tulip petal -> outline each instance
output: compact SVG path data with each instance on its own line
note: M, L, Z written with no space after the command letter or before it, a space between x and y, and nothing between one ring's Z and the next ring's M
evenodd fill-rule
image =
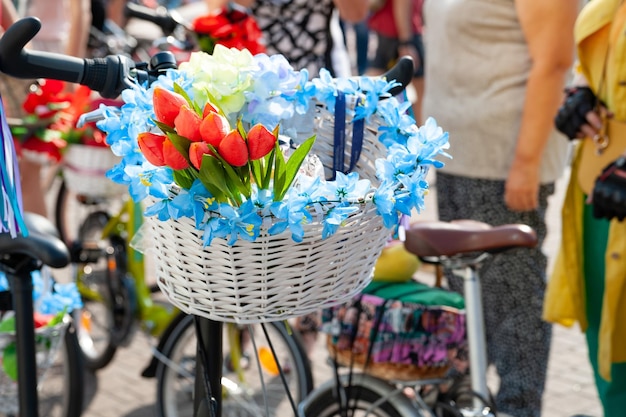
M186 138L193 142L197 142L202 140L200 132L200 125L202 120L198 114L186 104L180 107L180 111L174 121L174 126L177 132L177 134Z
M255 160L260 159L266 156L274 147L277 140L273 133L269 131L266 127L260 124L257 124L250 129L247 135L247 143L249 154L249 160Z
M139 148L147 161L156 166L164 166L165 162L163 154L163 144L166 138L165 136L148 132L144 132L139 134L137 139Z
M226 135L230 132L230 126L228 121L226 118L215 112L209 112L200 124L200 134L203 141L217 148Z
M248 161L248 151L246 143L237 130L232 130L221 142L218 148L218 152L227 163L233 166L238 167L246 165Z
M189 162L178 150L169 138L165 138L167 139L163 142L163 153L165 164L175 170L185 169L189 167Z
M210 149L208 144L204 142L191 142L189 149L189 156L191 164L197 169L200 170L201 165L204 154L213 154Z
M174 126L174 122L179 113L181 107L187 104L187 102L183 96L177 93L159 87L155 87L153 95L153 104L155 115L157 120L169 126Z

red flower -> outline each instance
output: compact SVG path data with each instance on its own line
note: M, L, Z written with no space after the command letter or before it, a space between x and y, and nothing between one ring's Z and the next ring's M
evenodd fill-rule
M229 3L229 5L210 14L196 18L193 24L193 29L198 35L198 39L201 49L208 53L212 53L216 44L220 44L229 48L244 49L248 50L253 54L265 52L265 48L261 41L262 37L262 33L253 17L249 14L247 9L234 3Z
M199 129L202 140L207 143L217 148L226 135L230 132L230 126L228 121L226 118L215 112L209 112L202 121Z
M175 170L179 170L188 168L189 164L187 160L178 150L174 145L170 139L166 138L163 144L163 153L165 164Z
M202 140L200 132L200 127L202 120L198 114L186 104L180 107L180 111L174 121L174 126L178 134L188 139L193 142L197 142Z
M138 135L138 146L148 162L156 166L162 166L166 165L163 153L163 147L166 137L162 135L159 135L148 132L143 132Z
M233 130L219 143L218 151L225 161L232 166L239 167L246 165L248 161L248 150L245 141L237 130Z
M273 133L269 131L266 127L260 124L257 124L250 129L247 135L247 144L250 160L255 160L260 159L267 155L274 147L277 140Z
M203 157L206 154L212 155L213 154L209 147L207 143L203 142L194 142L190 144L189 151L189 158L191 163L196 169L200 170L201 165Z
M187 104L187 102L183 96L174 92L159 87L155 87L153 95L153 104L155 115L157 120L169 126L174 126L175 119L176 119L182 106Z

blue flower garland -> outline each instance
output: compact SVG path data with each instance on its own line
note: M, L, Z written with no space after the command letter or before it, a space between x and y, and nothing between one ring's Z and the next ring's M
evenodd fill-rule
M324 213L322 238L330 236L365 202L372 201L387 228L397 226L401 214L410 215L413 210L421 211L424 207L424 196L428 189L426 177L430 166L441 167L438 156L447 156L448 136L431 117L420 128L406 112L411 103L401 103L388 92L397 83L379 77L333 78L328 71L322 69L318 78L309 81L307 71L295 71L281 55L269 56L261 54L255 56L233 55L248 52L216 50L212 56L199 52L192 55L189 63L182 64L180 69L170 70L150 86L136 85L122 94L124 105L119 109L101 107L105 117L97 126L108 134L107 141L115 154L123 160L106 174L111 180L128 186L133 199L140 202L149 196L157 202L146 209L146 215L155 216L162 221L187 217L195 220L195 227L203 233L204 244L208 247L215 238L227 239L229 245L234 245L238 239L253 241L259 236L264 218L272 217L272 225L267 231L271 236L289 230L294 241L302 242L305 224L312 222L311 207L322 207ZM226 114L233 127L239 118L250 125L261 123L271 130L279 125L281 134L294 137L303 129L302 124L313 123L313 104L323 105L333 114L339 91L358 105L346 107L347 120L370 122L374 116L383 123L378 130L378 138L388 150L387 158L374 161L379 182L377 188L354 172L346 174L337 171L334 182L299 175L283 200L274 203L270 192L253 189L253 196L238 207L216 202L198 180L188 189L174 189L173 171L167 167L156 167L147 162L139 150L136 138L140 132L157 131L152 101L153 90L157 87L173 90L174 82L182 87L194 102L203 103L208 99L214 104L232 111Z

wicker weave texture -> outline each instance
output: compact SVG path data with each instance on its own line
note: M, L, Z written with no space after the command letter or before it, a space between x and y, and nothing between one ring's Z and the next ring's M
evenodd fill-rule
M120 158L112 153L109 148L74 144L69 146L67 151L64 156L63 169L64 180L67 188L74 193L94 197L109 197L118 196L124 194L127 190L126 186L121 184L117 184L105 177L106 172L119 162Z
M311 212L316 220L304 226L304 240L299 243L294 242L289 231L273 236L263 233L252 243L239 238L234 246L229 246L224 239L215 238L210 247L203 248L201 232L195 229L193 220L186 218L161 222L154 218L147 219L153 234L154 252L159 287L172 303L185 312L218 321L241 323L254 323L285 320L349 301L370 282L374 265L390 235L373 203L369 201L358 205L359 209L332 236L322 239L323 224L317 213ZM319 157L325 168L327 175L332 173L334 125L334 115L322 106L317 106L313 131L300 134L300 141L316 134L316 140L311 152ZM377 186L375 160L386 156L387 151L376 135L379 120L373 117L365 128L361 154L354 170L364 179L368 179ZM348 168L351 155L352 124L347 117L345 134L344 165ZM270 224L265 224L262 230L268 230Z
M149 217L154 240L158 285L172 303L187 313L225 322L250 323L277 321L299 316L350 300L369 283L375 262L389 235L380 218L368 211L375 210L373 206L351 218L350 224L339 229L335 235L321 240L321 224L306 225L303 243L294 243L289 232L276 235L262 235L254 242L240 240L232 247L223 239L215 239L210 247L203 248L200 232L196 231L192 219L162 222Z

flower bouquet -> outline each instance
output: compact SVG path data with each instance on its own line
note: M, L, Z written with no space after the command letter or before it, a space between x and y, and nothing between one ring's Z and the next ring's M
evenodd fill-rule
M78 118L84 113L96 107L101 103L112 104L114 102L95 99L89 87L81 86L71 93L67 89L67 84L61 81L43 79L33 85L22 106L26 114L20 123L11 126L12 135L17 140L16 149L21 156L37 161L42 164L63 162L64 178L68 189L80 194L104 194L125 192L123 188L105 179L105 172L120 161L111 153L105 140L105 134L92 122L78 129L77 125Z
M61 346L64 334L70 319L68 315L73 309L82 307L80 296L74 283L63 284L59 283L53 283L48 268L32 272L33 286L33 300L35 309L34 314L37 373L39 379L43 378L46 372L52 364ZM5 306L1 306L2 313L0 317L0 412L9 415L17 415L19 410L17 394L18 390L17 383L17 352L15 340L15 315ZM9 286L5 274L0 274L0 305L10 298Z
M262 42L262 33L255 20L248 12L245 8L230 1L227 5L208 14L196 18L192 24L193 30L196 35L200 50L212 54L215 48L215 45L220 44L228 48L246 49L253 54L265 52L265 47Z
M122 157L122 162L106 174L113 180L127 185L134 200L147 202L146 223L150 229L159 286L172 303L188 313L223 321L255 322L287 319L346 301L368 284L375 262L402 213L408 215L423 208L423 198L428 189L426 175L430 166L442 166L436 159L448 145L447 136L431 118L420 128L406 112L411 103L400 103L388 93L396 82L379 78L333 79L326 70L310 82L306 70L296 72L281 55L269 56L217 45L212 55L197 51L177 70L171 70L150 86L138 85L123 92L121 110L104 108L105 119L99 122L114 153Z

